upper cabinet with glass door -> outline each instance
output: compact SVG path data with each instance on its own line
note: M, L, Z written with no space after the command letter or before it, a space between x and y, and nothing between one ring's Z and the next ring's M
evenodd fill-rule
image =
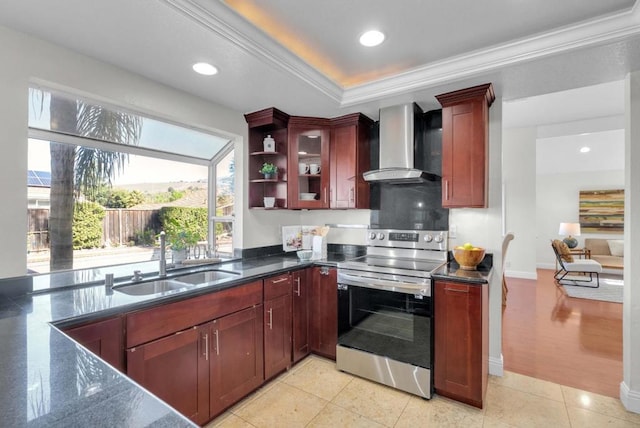
M290 176L288 189L289 197L289 207L301 209L328 208L331 198L329 185L330 179L329 151L330 147L330 120L321 118L305 117L292 117L289 121L289 159L288 157Z

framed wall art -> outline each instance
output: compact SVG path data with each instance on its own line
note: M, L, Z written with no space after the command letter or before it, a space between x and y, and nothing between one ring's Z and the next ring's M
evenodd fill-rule
M623 233L624 229L624 189L616 189L614 190L596 190L580 191L579 200L579 220L582 233Z

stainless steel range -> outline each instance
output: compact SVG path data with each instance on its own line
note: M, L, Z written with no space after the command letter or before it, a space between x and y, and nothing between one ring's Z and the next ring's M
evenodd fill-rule
M448 237L446 231L371 229L367 231L367 255L338 264L338 343L336 357L338 369L427 398L432 396L432 303L431 294L432 288L431 273L447 261Z

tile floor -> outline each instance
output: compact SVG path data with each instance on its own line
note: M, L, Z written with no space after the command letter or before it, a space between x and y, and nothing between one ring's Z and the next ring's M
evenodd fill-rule
M310 356L287 372L279 376L214 420L206 427L329 427L333 428L348 427L538 427L640 427L640 414L628 413L616 399L509 372L503 377L490 376L485 408L478 409L438 396L427 400L337 371L333 362L316 356Z

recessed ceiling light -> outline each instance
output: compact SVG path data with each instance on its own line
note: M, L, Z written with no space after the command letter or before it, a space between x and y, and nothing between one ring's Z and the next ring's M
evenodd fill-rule
M194 71L200 74L210 76L210 75L214 75L218 73L218 69L214 66L210 64L202 62L198 63L195 63L192 67Z
M376 30L372 30L366 32L361 35L359 40L362 45L369 47L380 45L384 41L385 35L381 32Z
M582 153L586 153L590 151L591 150L590 147L585 147L587 146L580 148L580 152Z

